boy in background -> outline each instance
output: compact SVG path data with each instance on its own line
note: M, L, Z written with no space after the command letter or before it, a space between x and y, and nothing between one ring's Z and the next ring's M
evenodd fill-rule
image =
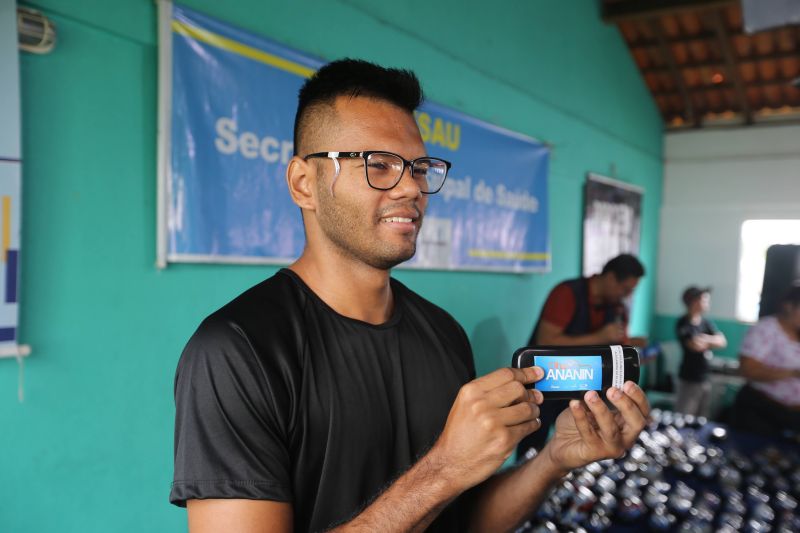
M710 308L710 289L691 286L683 292L682 299L686 307L686 314L679 319L676 325L676 335L682 347L683 357L679 372L679 380L675 410L682 413L708 417L711 395L711 384L708 377L709 371L709 363L713 356L712 350L723 348L728 344L726 338L717 328L714 323L705 317Z

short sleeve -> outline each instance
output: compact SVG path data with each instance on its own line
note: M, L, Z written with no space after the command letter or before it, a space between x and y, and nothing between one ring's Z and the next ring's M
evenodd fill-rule
M275 390L242 332L234 325L220 319L210 318L203 322L182 353L175 379L176 417L175 421L174 476L170 498L172 503L183 507L189 499L231 498L291 501L290 455L288 451L286 431Z
M460 352L466 355L465 361L468 373L468 380L471 381L476 378L476 369L474 361L474 357L468 337L462 326L456 322L459 331L462 338L463 348Z
M694 337L695 333L695 328L685 316L679 319L676 323L676 336L682 346L687 350L687 345L690 340Z
M709 319L705 319L705 333L709 334L710 335L715 335L719 333L719 329L713 321Z
M769 333L769 322L762 320L750 328L745 335L740 348L740 353L745 356L761 361L766 360L769 356L775 342L775 335Z
M576 301L574 292L567 284L559 284L549 294L542 311L541 318L544 320L562 328L566 328L571 321L575 313L576 307Z

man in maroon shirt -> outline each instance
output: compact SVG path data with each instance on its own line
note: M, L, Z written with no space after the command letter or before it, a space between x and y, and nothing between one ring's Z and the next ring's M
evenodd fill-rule
M628 344L644 347L647 339L639 337L629 338L627 331L629 313L624 301L634 292L639 281L645 274L645 268L637 258L629 254L622 254L608 261L600 274L563 281L550 292L528 342L528 346L559 346ZM523 439L518 446L518 455L522 456L531 448L541 449L548 437L548 431L560 412L567 407L568 401L555 400L544 403L541 408L542 426L540 430Z

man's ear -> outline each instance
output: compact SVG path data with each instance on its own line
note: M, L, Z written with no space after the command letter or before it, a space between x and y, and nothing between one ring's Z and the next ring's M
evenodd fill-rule
M312 210L316 210L315 182L317 178L316 171L316 167L311 163L295 155L289 162L286 173L286 180L291 197L295 204L303 210Z

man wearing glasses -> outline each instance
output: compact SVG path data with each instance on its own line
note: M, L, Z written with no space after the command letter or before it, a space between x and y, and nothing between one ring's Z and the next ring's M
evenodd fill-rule
M295 154L287 169L287 188L303 215L307 244L300 259L206 318L185 348L176 375L175 475L170 501L187 507L192 532L322 531L510 530L532 512L557 480L571 469L602 458L618 456L631 446L644 426L649 407L642 391L632 383L608 393L619 414L610 411L596 393L587 393L585 403L575 401L558 421L556 435L540 455L511 472L495 474L520 439L538 428L541 394L523 387L541 378L541 369L502 369L477 379L467 335L451 316L390 277L390 269L413 256L428 197L443 187L451 163L427 155L412 113L423 97L414 73L345 59L325 66L301 88L295 127Z

